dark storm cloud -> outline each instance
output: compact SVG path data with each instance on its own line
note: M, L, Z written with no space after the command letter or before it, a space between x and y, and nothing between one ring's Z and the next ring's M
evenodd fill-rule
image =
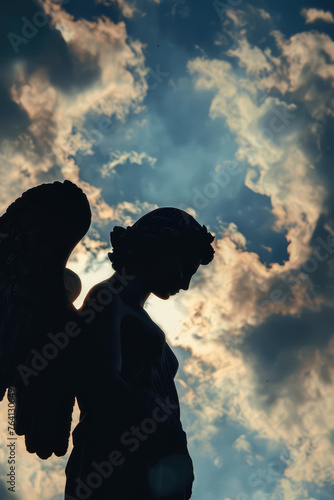
M326 242L333 239L332 232L334 225L334 172L333 168L334 158L333 133L334 125L334 120L333 116L327 116L321 120L319 131L319 136L315 136L310 133L306 132L304 139L303 144L311 159L314 163L316 170L326 188L327 193L324 205L323 211L318 220L310 243L313 251L319 247L319 239ZM327 258L321 260L317 259L317 269L310 274L310 278L319 293L328 299L334 298L334 279L333 266L334 250L328 252ZM320 86L319 93L322 94L321 89L321 83L318 78L315 84ZM328 83L325 84L327 96L330 92ZM332 95L334 95L334 84L332 81ZM315 125L316 120L312 120Z
M332 308L322 308L321 312L317 311L303 310L300 315L295 317L279 315L273 315L263 324L255 328L251 336L244 341L240 349L246 361L251 363L254 368L257 381L257 390L260 395L265 397L265 404L272 405L281 395L283 388L289 392L288 377L295 375L298 385L298 375L306 362L313 358L316 349L323 351L328 347L329 342L333 336L334 312ZM332 384L330 371L334 366L334 356L328 355L328 364L324 366L321 373L322 381L327 384ZM304 399L303 392L300 386L300 391L298 395L298 403L302 403Z
M70 49L59 31L50 25L49 18L37 2L32 1L14 0L3 7L5 21L2 25L1 33L2 45L2 54L9 64L18 61L25 63L28 76L37 70L41 68L47 72L52 83L64 91L74 91L91 84L100 74L96 61L89 59L80 60Z
M0 85L0 107L1 111L0 116L0 134L1 138L5 138L14 139L21 133L27 129L30 124L29 118L26 112L19 107L19 105L12 100L8 87L1 82Z
M0 496L1 500L9 500L13 498L13 492L9 492L7 489L7 485L4 483L0 481ZM14 493L15 497L18 498L17 493Z
M5 3L2 7L2 20L0 30L0 57L1 67L0 72L2 79L0 91L0 104L2 112L0 118L0 129L1 137L15 138L22 132L27 131L30 121L25 111L14 102L10 93L10 89L13 83L13 70L16 64L24 65L27 77L39 70L46 72L52 84L65 92L73 92L91 84L100 74L96 61L88 58L81 60L71 51L59 32L54 28L50 26L48 17L38 3L30 0L15 0Z

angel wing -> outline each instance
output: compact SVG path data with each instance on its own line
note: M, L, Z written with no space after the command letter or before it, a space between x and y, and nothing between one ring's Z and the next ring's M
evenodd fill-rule
M11 205L0 219L0 401L9 387L8 399L15 402L15 432L25 436L27 451L36 452L40 458L48 458L53 452L60 457L67 451L75 393L75 354L80 340L78 335L80 319L72 302L81 290L80 278L65 268L70 253L90 227L91 215L88 201L82 190L69 181L41 185L27 191Z

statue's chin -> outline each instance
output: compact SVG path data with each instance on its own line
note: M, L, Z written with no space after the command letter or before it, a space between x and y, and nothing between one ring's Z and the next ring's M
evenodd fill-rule
M159 299L160 298L164 300L166 300L173 294L169 291L165 291L167 292L153 292L155 296L156 295Z

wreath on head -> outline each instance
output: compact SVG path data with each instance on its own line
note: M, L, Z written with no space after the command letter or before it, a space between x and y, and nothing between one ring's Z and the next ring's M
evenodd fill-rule
M214 236L208 231L205 225L201 226L189 225L176 228L168 226L161 228L157 225L150 227L136 225L125 227L119 226L115 226L110 234L111 243L113 248L113 252L107 254L112 264L114 269L119 271L123 267L131 268L133 272L144 262L150 262L155 256L161 252L182 252L190 254L195 254L201 258L201 265L207 265L213 260L214 250L211 244L214 240Z

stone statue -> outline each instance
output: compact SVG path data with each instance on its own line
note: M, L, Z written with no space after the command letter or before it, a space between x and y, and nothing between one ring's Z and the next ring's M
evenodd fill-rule
M191 279L201 265L208 265L213 259L212 235L185 211L170 207L159 208L143 216L131 227L115 226L111 233L112 253L108 254L115 272L90 290L81 308L76 310L72 303L81 291L80 279L65 267L70 253L87 231L90 224L90 208L86 197L80 189L68 181L42 185L28 191L7 210L0 220L1 287L0 358L0 390L2 399L8 386L15 395L15 432L25 436L27 450L45 459L53 453L60 457L67 452L74 401L76 396L80 410L80 420L73 432L73 449L66 468L65 499L119 500L188 500L191 496L194 477L193 464L187 448L187 439L180 420L180 407L174 379L178 369L178 360L166 341L165 334L143 308L151 292L165 301L181 289L187 290Z

